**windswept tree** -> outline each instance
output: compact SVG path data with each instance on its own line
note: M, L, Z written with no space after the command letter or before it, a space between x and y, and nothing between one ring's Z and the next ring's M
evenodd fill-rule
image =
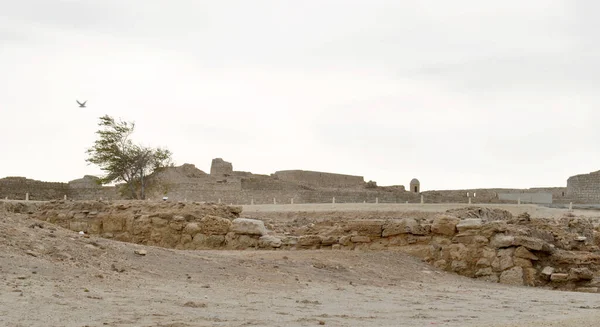
M172 154L168 149L152 148L134 144L130 138L135 128L135 122L116 121L112 117L105 115L100 118L99 126L102 128L95 133L99 136L92 147L87 150L88 158L85 160L89 163L98 165L107 174L100 179L100 183L107 184L114 182L125 182L131 198L136 199L145 199L146 176L161 168L173 165L171 159Z

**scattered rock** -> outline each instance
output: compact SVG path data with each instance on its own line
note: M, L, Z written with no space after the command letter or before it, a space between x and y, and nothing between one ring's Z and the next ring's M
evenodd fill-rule
M141 256L145 256L147 253L147 251L143 249L139 249L141 250L135 250L134 253Z
M199 302L189 301L183 305L184 307L197 308L206 308L207 306L207 304L203 302Z

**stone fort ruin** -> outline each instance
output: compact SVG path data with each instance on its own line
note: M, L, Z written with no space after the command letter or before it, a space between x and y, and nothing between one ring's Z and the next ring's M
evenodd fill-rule
M429 203L567 203L596 204L600 203L600 171L570 177L567 181L567 187L533 188L525 189L496 189L432 190L423 192L419 179L411 179L408 190L403 185L379 186L373 181L365 182L364 177L324 172L299 170L285 170L266 175L233 170L233 164L220 158L214 158L211 164L210 173L205 172L188 163L175 167L163 168L148 177L147 199L159 200L165 197L173 201L187 201L218 202L241 205L246 204L334 203L418 203L422 201ZM87 175L80 179L73 180L67 183L43 182L20 177L8 177L0 179L0 199L37 200L50 200L66 198L76 200L113 200L122 199L115 186L103 186L98 183L98 177Z

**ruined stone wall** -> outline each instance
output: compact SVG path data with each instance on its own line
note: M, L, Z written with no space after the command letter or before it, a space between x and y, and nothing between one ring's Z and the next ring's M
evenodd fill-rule
M296 183L313 187L326 188L335 188L358 187L364 186L365 182L363 176L356 176L321 172L297 170L288 170L286 171L277 171L273 176L283 181Z
M344 190L271 190L234 190L230 191L220 190L193 190L186 188L173 188L164 195L173 201L184 201L218 202L219 200L223 203L238 205L255 204L288 204L292 202L292 198L295 204L304 203L332 203L334 196L336 203L363 203L361 202L374 203L377 201L381 203L416 203L420 201L420 197L414 193L406 192L392 192L372 191L364 190L360 191ZM148 198L157 200L164 196L156 194Z
M26 197L26 193L29 193L29 200L42 200L61 199L70 193L70 189L67 183L59 183L43 182L22 177L8 177L0 179L0 198L4 199L7 197L14 200L24 200Z
M212 160L211 167L210 175L215 176L222 176L231 175L233 172L233 168L231 163L225 161L221 158L216 158Z
M310 187L303 186L296 183L284 181L269 177L264 177L247 177L241 179L241 188L246 191L257 190L267 190L280 191L284 190L289 191L308 189Z
M423 192L427 202L440 203L467 203L470 197L472 203L516 203L518 196L512 194L523 194L522 202L532 201L535 203L548 203L550 195L552 198L552 203L569 203L569 198L564 187L557 187L555 188L541 188L519 189L504 189L500 188L478 189L447 190L433 191L429 191ZM499 197L499 194L511 194L508 196L503 196L504 200Z
M600 171L596 171L588 174L583 174L570 177L567 181L567 195L574 200L575 203L594 204L600 203Z
M241 208L193 203L180 203L133 201L119 203L55 201L41 206L31 214L33 218L53 223L77 232L81 231L120 241L182 249L235 249L292 250L315 249L378 251L387 250L404 252L420 258L440 269L481 280L512 285L533 286L598 293L600 282L599 226L591 219L568 217L556 219L532 219L526 213L514 218L509 212L500 213L496 210L492 215L479 215L481 210L458 210L455 216L449 212L429 218L373 219L310 222L304 220L305 226L297 226L296 219L284 234L273 232L273 226L260 220L241 218Z

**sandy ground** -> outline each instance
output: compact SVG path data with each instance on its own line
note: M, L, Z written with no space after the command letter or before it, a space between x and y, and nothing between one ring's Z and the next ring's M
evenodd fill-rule
M143 246L84 236L44 223L39 226L26 215L0 214L0 326L165 326L176 327L199 326L430 326L597 326L600 318L600 297L596 294L566 292L491 284L439 271L415 258L397 252L315 251L183 251ZM136 255L134 250L147 250L146 256Z

